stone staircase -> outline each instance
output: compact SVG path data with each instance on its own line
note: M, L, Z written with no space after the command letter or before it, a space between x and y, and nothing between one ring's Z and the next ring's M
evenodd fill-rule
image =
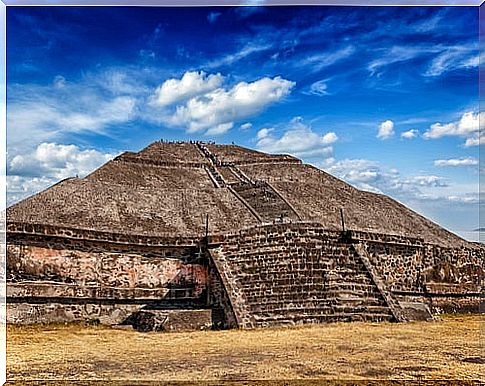
M236 166L234 165L230 165L229 168L232 172L241 182L246 183L252 183L253 181L240 169Z
M231 184L231 188L257 213L263 222L272 222L276 220L283 221L296 221L301 220L299 216L289 203L278 193L274 189L274 188L265 181L258 181L254 182L242 182L234 184Z
M300 224L280 224L272 227L264 226L253 228L240 234L226 237L225 242L208 251L222 274L233 309L240 327L245 328L343 321L392 321L396 319L383 296L356 250L350 244L342 243L336 238L326 235L324 230L311 226L304 226Z
M226 182L216 166L222 165L221 163L217 158L204 144L199 142L195 142L194 144L202 156L209 160L209 165L205 167L208 174L214 184L216 188L221 188L226 186Z
M211 180L217 188L227 187L237 198L243 202L258 220L262 222L287 221L297 221L302 220L300 216L287 200L272 187L268 182L260 180L256 181L251 180L248 176L233 163L224 162L218 159L216 155L212 153L204 143L198 142L194 143L200 154L210 162L205 168Z

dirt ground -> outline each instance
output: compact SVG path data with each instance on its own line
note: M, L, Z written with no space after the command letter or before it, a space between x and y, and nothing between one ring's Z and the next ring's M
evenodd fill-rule
M184 333L144 333L98 326L62 325L32 326L7 326L7 377L8 381L45 380L116 380L125 382L138 380L153 381L192 381L209 380L216 381L247 380L279 380L285 384L282 380L363 380L367 379L428 380L484 380L485 364L483 322L479 315L444 317L438 321L395 324L387 323L341 323L274 329L211 331Z

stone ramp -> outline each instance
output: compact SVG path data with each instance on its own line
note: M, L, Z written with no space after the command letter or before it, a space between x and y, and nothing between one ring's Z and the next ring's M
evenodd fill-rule
M316 224L300 223L267 225L251 228L234 235L224 236L223 242L217 246L208 250L222 277L239 327L245 328L341 321L395 321L394 315L359 255L352 245L341 242L333 233L327 232Z

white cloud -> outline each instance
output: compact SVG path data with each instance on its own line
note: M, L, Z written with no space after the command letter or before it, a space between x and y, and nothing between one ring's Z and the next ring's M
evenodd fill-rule
M440 138L444 136L467 136L473 134L478 131L479 125L479 119L478 114L474 114L473 112L465 112L459 121L444 124L440 123L436 123L430 126L430 130L429 130L424 133L424 137L429 139L433 139Z
M231 122L227 123L223 123L211 128L206 131L205 135L210 136L215 136L224 134L233 127L233 123Z
M337 161L334 159L329 159L320 165L322 169L349 183L362 190L378 193L387 194L397 198L406 199L424 199L436 198L436 195L427 195L423 194L422 189L436 189L441 190L449 186L447 180L442 177L433 175L401 176L398 170L386 168L377 162L364 159L346 159Z
M322 157L327 158L332 155L333 149L331 145L339 139L334 132L329 132L323 135L314 132L311 127L303 123L301 117L297 117L292 119L288 128L280 138L270 134L275 130L270 128L261 129L257 134L257 148L262 151L272 153L285 153L292 154L298 157Z
M66 84L66 80L63 76L59 75L58 75L54 78L54 82L53 83L55 88L64 88Z
M231 89L217 88L209 92L194 96L185 103L176 106L175 111L166 111L161 117L162 122L173 127L184 127L190 133L199 132L209 130L213 134L226 132L236 121L244 119L259 113L271 104L279 101L289 94L295 83L278 76L274 78L265 77L250 83L244 82L237 83Z
M223 77L219 74L214 74L208 75L202 71L200 72L186 72L181 79L169 79L162 83L156 90L151 102L159 106L165 106L173 104L177 102L189 99L192 97L210 92L220 87L223 82Z
M343 179L348 182L362 188L362 183L366 183L375 182L379 177L381 173L377 163L373 161L362 159L346 159L338 161L334 159L329 159L323 165L323 169L336 176Z
M114 157L116 154L102 153L93 149L82 150L77 145L62 145L54 143L40 143L32 154L27 155L21 154L13 156L8 165L8 174L27 177L43 177L61 179L77 175L82 177Z
M377 71L392 64L408 61L425 54L435 53L440 51L440 49L435 47L415 46L395 46L390 49L385 50L386 53L381 57L373 61L368 65L368 69L372 75L377 74Z
M326 52L313 55L300 59L294 62L294 65L301 68L302 67L307 66L311 67L312 71L319 71L336 63L351 56L356 50L352 45L339 49L333 52Z
M479 134L473 137L467 138L464 144L464 147L468 147L479 146L484 143L485 143L485 133L479 133Z
M30 154L18 154L14 156L8 161L7 192L7 196L9 204L17 201L40 191L62 179L76 176L83 177L111 159L117 154L105 153L92 149L81 149L75 145L64 145L53 143L42 143Z
M12 176L8 175L6 179L7 179L7 205L9 206L27 197L37 193L47 188L55 183L58 179L46 177L30 177L18 176L16 175Z
M382 139L382 140L387 139L393 136L394 134L394 125L393 121L389 120L386 120L379 125L379 129L378 131L377 138Z
M320 96L324 96L329 95L327 83L326 84L327 80L325 79L313 83L310 87L309 91L305 92L308 94Z
M240 129L243 130L247 130L253 127L252 123L248 123L250 122L246 123L245 123L240 126Z
M415 184L422 187L447 187L448 185L447 181L442 177L431 175L427 175L425 176L416 176L410 177L404 180L405 183L411 184Z
M478 165L478 160L472 157L466 157L468 158L452 159L446 159L435 160L434 163L435 166L443 167L448 166L469 166Z
M385 50L385 54L369 63L368 70L373 74L379 74L378 71L388 66L408 61L420 57L429 57L431 60L428 68L423 75L426 76L439 76L446 72L458 69L474 68L478 66L478 48L472 44L470 45L448 46L431 46L427 45L415 46L395 46L390 49Z
M401 133L401 138L407 139L411 139L417 137L419 133L419 131L415 129L412 129Z
M424 75L432 77L442 75L443 73L459 69L465 69L478 67L479 64L478 47L471 45L464 46L459 46L449 47L435 58L432 61L428 69Z
M451 202L457 203L472 204L477 204L481 201L480 200L477 194L468 194L464 195L460 195L462 196L454 195L448 196L447 199Z
M424 138L429 139L436 139L447 136L457 136L466 138L464 145L465 147L478 146L483 138L479 131L480 131L479 121L484 122L485 117L484 113L477 114L471 111L469 112L465 112L458 121L446 123L436 123L431 125L429 130L424 133Z
M14 84L8 87L9 97L9 106L7 114L8 143L9 147L26 149L31 148L42 142L64 140L69 134L88 132L107 135L110 127L131 121L137 115L137 99L130 95L114 93L107 82L97 83L91 78L75 83L66 81L63 77L56 77L53 83L45 86L33 85L20 85Z
M274 129L270 128L264 128L260 130L259 130L257 134L257 139L260 140L268 137L269 135Z
M233 53L225 55L221 58L216 59L211 61L203 66L204 68L211 69L218 68L218 67L231 65L247 57L260 52L268 51L273 47L273 43L264 42L260 43L248 42L250 43L245 44L241 49Z

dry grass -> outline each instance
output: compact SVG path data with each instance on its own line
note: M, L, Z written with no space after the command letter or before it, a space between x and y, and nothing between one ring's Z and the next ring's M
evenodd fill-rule
M346 323L280 329L216 331L185 333L141 333L104 327L68 326L7 326L7 380L45 379L64 380L93 380L97 379L124 380L253 380L284 379L400 379L404 380L431 379L448 379L479 380L485 366L479 338L480 316L447 317L440 321L399 324L377 323Z

